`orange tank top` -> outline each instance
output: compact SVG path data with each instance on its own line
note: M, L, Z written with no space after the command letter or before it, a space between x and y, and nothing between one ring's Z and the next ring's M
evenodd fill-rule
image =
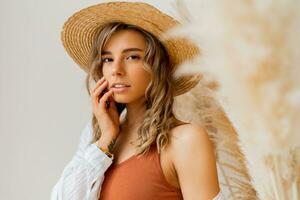
M105 173L105 177L100 191L100 196L99 200L155 200L183 200L182 194L180 189L173 186L168 183L164 175L160 163L160 159L157 150L155 142L151 147L149 151L145 154L139 157L137 156L133 156L117 165L113 163L107 170Z

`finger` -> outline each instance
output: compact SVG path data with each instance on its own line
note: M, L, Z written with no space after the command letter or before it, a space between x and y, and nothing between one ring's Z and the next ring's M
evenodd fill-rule
M96 84L95 84L93 89L92 89L91 93L95 93L94 92L104 81L105 80L103 76L102 78L98 80Z
M93 90L92 88L91 93L95 92L96 89L104 82L105 78L103 77L99 79L93 87Z
M108 82L105 80L102 84L102 85L97 88L94 92L93 95L98 97L104 90L107 86L108 88ZM100 97L101 99L101 96Z
M113 97L111 95L109 98L110 104L112 108L117 109L116 104L116 102L115 102Z
M106 80L102 85L98 87L92 95L93 103L94 101L95 105L97 105L99 101L100 100L98 99L103 97L99 97L100 93L106 88L108 83L107 82Z
M109 97L113 94L113 90L109 90L109 91L105 93L102 97L99 102L100 106L100 107L104 109L106 104L105 102L107 101Z

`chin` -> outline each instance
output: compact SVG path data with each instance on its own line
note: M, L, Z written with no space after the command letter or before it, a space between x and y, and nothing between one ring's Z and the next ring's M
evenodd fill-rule
M115 102L120 103L126 104L139 101L144 101L144 97L145 98L143 94L139 95L131 94L119 94L115 93L114 92L113 97L115 101Z
M126 104L127 103L131 102L131 100L127 97L122 95L116 94L114 94L114 97L113 97L115 101L115 102L120 103Z

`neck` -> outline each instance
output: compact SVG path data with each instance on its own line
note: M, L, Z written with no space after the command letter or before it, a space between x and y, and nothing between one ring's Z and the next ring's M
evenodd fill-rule
M127 113L126 116L124 124L129 127L131 126L135 126L141 123L144 118L144 114L146 110L146 108L144 104L144 102L135 102L137 103L132 103L126 104Z
M146 110L146 105L145 107L144 98L143 100L139 99L139 100L132 102L126 104L126 114L123 119L121 124L122 128L126 128L127 130L131 130L136 128L142 121L144 119L144 115Z

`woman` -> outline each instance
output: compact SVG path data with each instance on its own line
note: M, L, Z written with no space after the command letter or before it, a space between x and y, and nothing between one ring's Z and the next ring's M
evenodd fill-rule
M64 46L70 55L87 73L87 88L92 100L93 112L92 120L83 131L79 148L72 160L66 167L61 177L53 189L52 194L52 199L99 199L103 200L114 199L132 200L137 199L220 199L220 193L213 147L204 128L180 121L175 116L172 109L174 96L187 92L199 81L199 77L185 77L176 80L172 79L174 71L181 62L196 55L197 51L194 46L184 40L159 41L159 36L178 22L148 4L142 3L118 2L110 2L96 5L80 11L71 17L65 24L62 36ZM97 80L94 87L90 88L90 80Z

